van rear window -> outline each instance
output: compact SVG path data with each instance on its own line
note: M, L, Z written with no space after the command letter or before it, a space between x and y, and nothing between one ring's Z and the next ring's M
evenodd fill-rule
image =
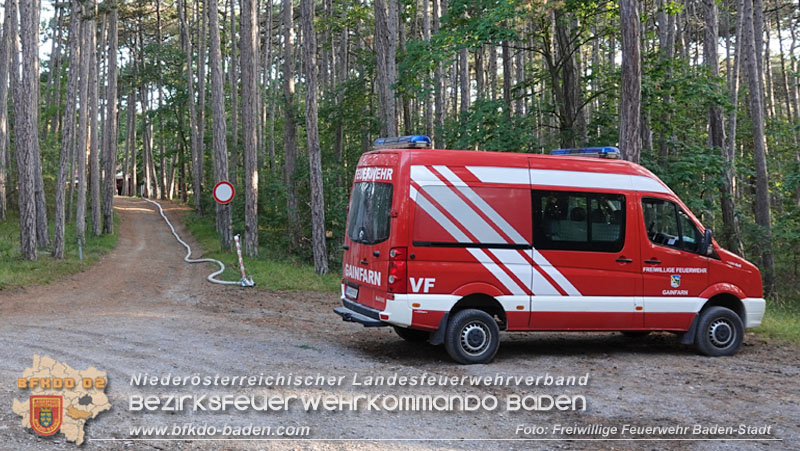
M347 228L348 237L355 242L365 244L376 244L388 239L390 231L390 215L392 204L393 185L389 183L369 182L359 182L354 184L351 198Z

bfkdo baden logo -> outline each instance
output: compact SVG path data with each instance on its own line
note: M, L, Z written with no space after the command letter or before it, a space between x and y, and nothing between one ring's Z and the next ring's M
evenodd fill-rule
M24 428L29 428L41 436L51 436L59 432L64 435L67 441L71 441L78 445L84 443L84 426L88 420L96 418L101 412L111 409L111 405L104 391L108 383L107 374L91 366L85 370L76 370L65 364L46 357L34 355L32 367L25 370L22 376L17 379L17 388L21 394L28 394L27 399L14 399L12 408L14 412L22 417L20 425Z
M63 396L58 396L35 395L29 397L30 403L30 422L32 429L40 435L47 436L55 434L60 429L62 421L62 414Z

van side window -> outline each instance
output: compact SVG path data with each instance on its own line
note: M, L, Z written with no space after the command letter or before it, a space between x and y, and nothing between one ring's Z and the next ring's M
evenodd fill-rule
M649 239L655 244L671 247L690 252L696 252L701 238L700 232L687 214L674 203L663 199L645 198L642 201L644 221Z
M608 252L617 252L623 249L625 238L625 196L617 194L532 190L532 206L534 235L533 240L534 247L541 250L562 250Z

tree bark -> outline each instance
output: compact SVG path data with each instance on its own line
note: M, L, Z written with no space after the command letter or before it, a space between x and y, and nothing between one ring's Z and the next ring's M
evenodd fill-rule
M240 7L240 21L241 69L243 112L243 138L245 185L245 228L244 249L247 256L258 256L258 212L257 208L258 194L258 171L257 148L258 143L257 128L257 121L259 117L258 102L259 93L256 75L257 71L257 9L255 0L241 0Z
M11 18L12 9L10 0L6 5L0 43L0 221L5 221L7 217L7 205L6 190L7 170L6 165L9 139L8 117L9 65L12 35Z
M117 135L117 62L118 30L117 25L118 9L115 3L109 12L108 33L108 55L106 60L107 71L106 118L104 124L104 164L105 168L103 206L103 233L108 234L113 233L113 199L116 192Z
M215 184L229 179L227 154L224 85L222 66L219 19L217 1L209 1L207 4L210 47L209 62L211 67L212 101L214 156L214 166ZM224 250L230 250L232 243L232 221L230 204L224 205L217 203L216 210L217 230L220 236L221 246Z
M237 75L238 59L236 48L235 7L234 0L229 0L229 17L231 49L230 62L228 72L230 88L231 106L230 112L231 124L230 172L234 181L239 181L238 169L240 166L239 129L239 122L238 117L239 111L238 92L239 88Z
M98 99L99 88L98 83L99 61L97 56L96 27L97 5L93 2L90 12L89 26L90 30L88 46L90 62L89 71L89 94L88 105L90 109L89 142L89 162L90 178L89 182L91 202L91 214L92 236L100 236L102 227L100 205L100 166L99 143L98 117L100 110Z
M622 35L622 75L621 88L619 145L624 158L635 163L639 163L641 150L640 125L641 95L641 65L639 29L640 31L639 5L637 0L620 0L620 15Z
M396 77L396 67L395 56L397 44L397 0L374 0L375 26L375 51L377 59L377 64L376 68L377 74L378 96L381 119L381 137L392 137L397 136L397 129L398 125L394 93L392 88Z
M284 154L285 158L284 165L284 180L287 192L287 230L291 249L294 250L299 244L300 239L299 230L299 221L296 190L294 180L297 154L295 117L296 113L294 101L295 92L294 77L294 58L293 43L295 39L293 24L293 9L292 0L283 0L283 29L284 51L283 85L284 97Z
M460 49L458 58L459 60L459 76L460 104L459 111L462 113L468 113L470 106L470 76L468 60L468 52L466 46L465 48Z
M14 110L15 114L14 129L16 141L19 195L19 213L21 257L27 260L36 260L37 235L36 182L35 170L36 146L38 146L38 129L36 119L36 96L33 90L38 89L38 75L35 68L35 58L38 58L38 13L30 2L23 1L18 7L16 0L6 1L5 8L11 9L11 19L6 26L11 26L13 40L19 36L22 45L21 76L18 82L13 84L14 92ZM14 59L18 59L16 49L12 48ZM19 10L19 27L16 19L18 8ZM13 70L20 66L16 63Z
M96 32L92 20L83 19L81 30L83 35L81 56L79 100L80 106L78 133L78 145L76 149L76 155L78 178L78 182L76 206L76 230L79 246L85 243L86 211L86 179L87 153L89 145L88 129L90 112L89 97L89 77L91 60L92 38ZM82 17L87 17L93 9L94 2L90 0L83 4Z
M127 110L126 135L124 151L123 172L122 196L130 196L130 180L129 176L131 164L131 154L133 149L134 143L131 137L135 123L135 100L132 98L135 91L132 88L127 95Z
M51 46L51 52L48 67L48 78L46 88L45 110L48 115L42 125L44 139L47 139L51 126L58 123L58 111L51 114L50 111L54 102L56 91L60 90L60 77L61 47L63 22L64 18L63 8L61 4L54 2L55 16L53 35ZM58 103L55 104L58 108Z
M433 136L434 128L433 105L430 92L426 92L423 102L423 115L425 127L425 134L430 137ZM431 23L430 0L421 0L422 6L423 24L422 39L428 43L430 43L431 35ZM427 77L430 77L430 72L427 72Z
M72 174L67 172L67 166L75 148L75 132L76 98L79 80L79 73L77 69L80 65L81 60L80 47L81 35L80 0L72 0L72 12L70 20L69 43L69 66L76 69L68 71L68 78L65 109L62 133L62 143L59 162L59 167L55 197L55 206L53 256L60 259L64 258L65 242L64 236L65 230L65 194L66 184L73 185Z
M735 144L740 66L742 58L742 20L738 20L735 31L737 48L732 70L729 75L731 83L730 88L731 104L734 105L729 117L729 143L725 142L721 108L717 105L713 105L709 112L709 131L712 147L721 147L725 164L723 171L723 182L720 188L723 229L721 240L726 248L740 255L744 254L743 243L736 213L734 188L735 164ZM716 45L711 46L709 42L717 42L716 27L709 25L710 20L716 25L716 4L714 0L705 0L706 11L705 62L717 67L711 67L712 75L719 75L716 55ZM738 12L743 10L743 1L739 0ZM720 140L724 143L720 146Z
M311 190L312 246L315 270L317 274L326 274L328 270L328 262L325 233L325 212L321 154L318 128L317 81L316 33L314 29L314 0L302 0L301 7L304 41L306 92L306 124L309 161L309 174Z
M764 128L762 91L760 81L758 67L759 57L756 51L758 43L754 29L756 20L754 16L753 5L759 3L758 0L744 0L744 7L742 11L744 63L747 71L749 94L749 110L752 123L752 131L754 143L753 149L756 173L756 186L755 209L756 223L761 227L761 240L759 247L761 251L762 275L764 279L764 288L765 296L774 292L775 276L774 259L772 247L771 219L769 185L766 156L767 150Z
M445 110L444 99L443 72L443 64L439 61L434 69L434 143L434 147L443 148L445 147L443 135ZM438 33L440 26L440 17L442 13L440 9L440 1L447 1L445 0L433 0L432 22L433 34Z
M181 41L185 57L185 74L187 86L187 109L189 110L190 122L190 132L192 163L194 169L193 184L194 209L196 213L201 213L201 176L198 172L202 165L201 147L197 121L197 114L194 98L195 94L193 78L191 40L189 36L187 24L187 18L188 12L186 6L185 0L178 0L178 13L180 22L181 36Z
M204 167L206 118L206 68L207 46L208 31L207 30L207 15L205 11L207 4L205 0L197 1L198 12L200 19L200 23L198 40L199 44L197 55L198 55L198 81L197 85L198 105L198 116L197 127L199 147L197 166L193 161L194 176L198 181L198 191L194 194L197 198L196 202L200 203L200 209L202 212L202 195L205 173Z

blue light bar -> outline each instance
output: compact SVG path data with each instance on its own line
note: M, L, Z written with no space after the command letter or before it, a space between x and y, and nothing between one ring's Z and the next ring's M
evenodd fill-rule
M431 148L431 140L429 137L422 135L411 135L409 136L382 138L376 139L373 144L373 148L378 149L386 149L390 148L394 149L417 148Z
M610 147L597 147L577 148L555 149L550 152L551 155L570 156L577 156L594 157L616 159L620 158L620 152L618 148L608 146Z

